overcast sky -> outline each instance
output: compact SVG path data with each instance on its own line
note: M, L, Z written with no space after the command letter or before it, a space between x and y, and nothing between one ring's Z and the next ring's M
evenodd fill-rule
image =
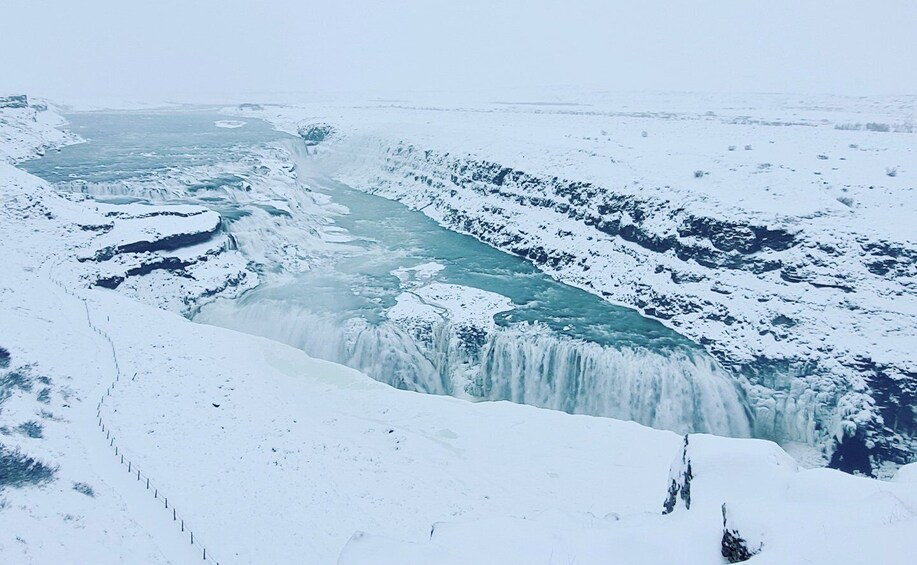
M917 94L917 0L620 1L460 0L300 0L4 0L0 9L0 93L20 91L64 101L90 101L95 97L153 101L178 100L235 99L248 93L356 90L378 96L413 90L432 90L501 92L547 86L566 86L627 91L652 90Z

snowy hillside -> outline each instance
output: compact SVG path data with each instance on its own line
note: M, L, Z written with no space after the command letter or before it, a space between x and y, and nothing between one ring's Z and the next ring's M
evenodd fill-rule
M675 434L613 419L574 415L504 402L480 403L396 390L351 369L315 359L278 342L188 321L177 313L218 293L232 293L258 283L218 228L223 218L204 207L102 203L82 194L64 193L7 163L0 163L0 448L0 560L5 563L241 563L720 563L754 556L751 563L909 563L917 549L917 487L913 465L901 467L895 481L883 482L825 469L802 470L781 448L769 441ZM68 139L0 109L3 153L13 161ZM406 293L440 309L462 312L451 287L437 286ZM498 297L476 296L492 312L506 306Z
M31 100L24 96L0 97L0 162L12 163L41 155L47 150L80 141L79 137L62 127L67 123L53 107L49 110L48 102Z
M246 108L229 112L262 116L313 145L319 164L341 181L418 209L441 224L528 259L557 278L653 316L700 343L737 374L754 412L755 436L820 446L838 467L870 473L871 464L912 461L917 424L916 324L917 236L911 219L917 211L917 109L914 98L859 99L838 97L654 95L621 97L584 96L552 102L510 102L455 106L384 103L354 105Z

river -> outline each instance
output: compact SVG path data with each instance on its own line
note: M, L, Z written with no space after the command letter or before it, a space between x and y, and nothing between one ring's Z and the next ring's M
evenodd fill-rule
M110 202L195 203L216 210L263 282L237 300L219 299L201 305L192 319L280 340L321 358L353 366L376 379L403 389L482 400L508 400L547 408L624 419L681 433L698 431L737 436L750 435L749 413L733 378L698 345L650 318L549 278L523 259L494 249L470 237L444 229L418 211L347 186L309 170L308 152L300 139L276 131L262 121L229 122L227 117L206 109L181 109L155 112L95 112L68 115L72 129L89 141L53 152L21 166L63 190L80 191Z

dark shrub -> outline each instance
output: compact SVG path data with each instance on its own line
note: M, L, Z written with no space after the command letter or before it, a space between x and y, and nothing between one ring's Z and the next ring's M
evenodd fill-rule
M32 420L20 424L17 428L18 431L31 438L39 439L43 437L43 426L36 421Z
M28 373L28 367L8 372L0 378L0 396L5 392L10 393L14 388L18 388L26 392L32 392L32 387L33 379Z
M80 493L90 497L94 497L95 495L94 491L91 486L85 483L81 482L74 482L72 488L74 490Z
M21 452L17 449L11 449L0 443L0 490L7 486L18 487L41 484L52 480L57 469Z

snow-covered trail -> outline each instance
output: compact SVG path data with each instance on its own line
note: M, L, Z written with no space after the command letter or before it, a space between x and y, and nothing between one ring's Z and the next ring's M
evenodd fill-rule
M141 529L147 534L163 559L169 563L185 563L199 558L200 551L185 540L165 509L121 463L101 424L105 420L104 407L106 398L128 384L129 379L118 379L119 372L113 352L113 343L93 328L91 308L87 299L70 290L53 275L54 271L60 264L53 260L45 262L38 273L49 280L46 296L53 297L58 314L57 327L72 330L83 343L91 344L92 352L84 361L88 374L97 376L95 383L84 381L86 400L78 404L72 419L72 438L78 442L85 456L74 461L75 471L95 475L117 499L119 507ZM99 311L97 319L103 315Z

